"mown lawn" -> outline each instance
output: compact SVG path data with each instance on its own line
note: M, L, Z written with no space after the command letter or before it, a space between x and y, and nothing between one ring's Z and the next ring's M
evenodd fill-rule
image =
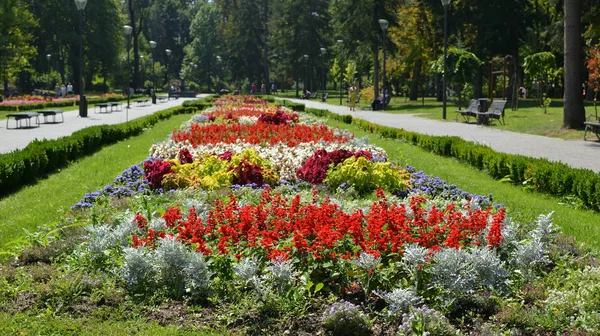
M148 151L153 143L164 140L172 130L179 127L182 122L189 119L190 115L184 115L175 116L163 122L157 124L140 135L104 148L98 152L75 162L68 167L39 181L34 185L27 186L19 191L0 200L0 247L16 239L24 237L24 228L32 232L38 227L60 220L64 212L69 210L70 206L79 201L85 193L96 190L113 181L116 176L131 165L139 163L148 156Z

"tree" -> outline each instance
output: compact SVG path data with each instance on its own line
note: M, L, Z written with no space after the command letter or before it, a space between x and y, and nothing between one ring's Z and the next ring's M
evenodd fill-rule
M581 0L565 0L564 3L565 16L564 23L565 30L564 35L564 69L565 85L563 127L568 128L582 128L585 120L585 111L583 103L583 97L581 93L581 85L583 77L582 71L583 65L582 45L581 36L582 32L581 23L581 17L582 11Z
M217 72L217 64L216 55L219 55L223 50L222 36L221 31L214 28L222 25L222 14L218 7L213 3L201 4L196 15L191 24L190 33L193 38L190 44L185 47L185 54L183 68L184 75L188 78L193 73L203 80L197 84L208 86L209 91L213 92L213 85L212 78L216 76ZM196 70L191 63L198 65Z
M447 82L458 86L459 110L461 107L461 94L462 86L474 80L475 74L479 68L483 63L476 55L466 50L453 47L448 48L447 61L447 71L446 78ZM432 71L439 73L443 73L444 68L443 64L444 58L442 54L436 61L432 63Z
M598 92L600 89L600 47L594 47L589 50L589 54L586 61L586 65L588 72L588 78L586 82L587 86L594 91L594 103L595 115L597 119L598 117L596 103Z
M537 97L539 106L543 104L543 95L542 93L544 85L554 80L560 73L561 69L557 68L556 62L556 58L552 52L539 52L525 57L524 64L523 63L524 72L529 78L530 80L538 83L538 93Z
M28 68L30 64L29 59L36 54L36 50L30 43L33 39L30 29L36 25L36 21L24 2L20 0L0 0L0 76L3 80L4 86L4 90L8 90L8 81L10 77Z
M344 39L344 45L353 50L357 50L359 54L370 55L370 60L372 63L374 92L375 96L379 96L378 76L379 70L379 50L382 45L382 30L377 20L384 19L388 20L390 29L398 25L397 18L397 9L403 0L338 0L336 6L332 6L332 11L337 30ZM387 46L387 51L393 53L397 47L392 41L388 41ZM362 63L360 57L357 56L359 63Z

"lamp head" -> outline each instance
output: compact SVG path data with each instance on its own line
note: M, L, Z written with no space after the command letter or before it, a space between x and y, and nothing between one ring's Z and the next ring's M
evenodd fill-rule
M443 6L448 6L451 2L451 0L441 0Z
M150 46L153 50L157 45L157 42L153 41L149 41Z
M385 31L388 29L389 24L388 20L383 19L379 19L378 21L382 30Z
M133 29L132 27L128 25L124 25L123 28L125 35L129 36L130 35L131 35Z
M309 55L306 54L304 55L303 56L306 61L309 59Z
M166 49L165 51L168 57L169 56L173 53L172 52L170 49Z
M51 54L47 54L46 56L47 60L50 60L51 58Z
M87 2L87 0L74 0L74 1L76 5L77 9L81 11L85 9Z
M339 44L342 44L343 42L343 40L342 39L338 39L336 42Z
M324 47L320 48L320 51L322 55L325 55L326 53L326 48L322 48Z

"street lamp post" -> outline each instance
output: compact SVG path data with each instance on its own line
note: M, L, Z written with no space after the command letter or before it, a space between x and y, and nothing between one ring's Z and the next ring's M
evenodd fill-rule
M145 90L144 71L145 65L144 60L144 56L142 55L140 55L141 71L141 76L142 90Z
M382 110L385 110L385 106L387 101L385 93L386 93L386 35L389 23L388 21L384 19L380 19L379 22L381 28L383 33L383 72L382 89L382 93L383 101L381 107L382 105Z
M123 92L124 96L128 91L126 87L125 78L123 71L121 71L122 76L123 76L122 80L123 80L122 84ZM124 57L122 57L121 60L121 70L126 70L125 64L126 64L127 59Z
M321 86L322 92L322 96L321 98L324 103L326 101L325 96L324 89L325 91L325 76L324 63L324 59L326 52L326 48L321 47L320 50L322 57L322 81Z
M341 53L342 55L341 46L344 40L338 39L337 42L340 47L339 58L338 62L339 66L340 75L339 82L339 93L340 105L342 105L342 78L343 78L342 74L343 74L342 68Z
M442 80L443 78L443 118L445 121L446 117L447 93L447 78L446 80L447 62L447 17L448 7L451 1L452 0L441 0L442 4L444 8L444 44L443 75Z
M220 85L222 78L221 79L222 73L222 68L221 64L222 60L221 56L217 55L216 57L218 65L219 65L218 72L217 88L216 93L219 94L220 94Z
M128 111L130 108L130 97L131 93L130 86L130 51L129 53L130 45L130 37L132 33L133 28L132 27L128 25L124 25L123 27L127 42L126 49L127 47L127 81L126 86L127 98L126 117L126 121L128 121Z
M155 81L155 73L153 61L154 61L154 49L156 48L157 44L157 42L153 41L149 41L149 42L151 49L151 56L152 56L150 60L151 60L152 74L152 86L153 92L156 92Z
M48 63L48 68L47 81L49 86L51 87L50 76L50 64L51 54L47 54L46 56Z
M85 100L84 93L84 77L83 70L84 72L83 59L83 42L84 44L83 35L83 14L88 0L74 0L76 6L80 13L80 39L79 62L79 70L80 74L79 78L80 82L79 89L80 92L79 97L79 117L87 117L87 104Z
M169 49L166 49L165 52L167 56L167 71L166 75L167 77L167 81L168 99L170 100L171 91L170 88L169 76L170 62L170 57L172 53L173 52Z
M309 55L305 54L306 55L303 55L305 62L305 71L304 88L304 95L306 95L306 88L308 80L308 65Z

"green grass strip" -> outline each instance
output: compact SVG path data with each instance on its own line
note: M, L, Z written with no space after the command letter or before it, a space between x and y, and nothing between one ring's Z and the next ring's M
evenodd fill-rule
M468 164L460 162L454 158L442 157L400 140L385 139L364 131L356 126L329 119L328 125L333 127L337 126L351 131L358 137L369 136L371 142L385 149L392 160L397 160L404 165L410 165L431 175L437 176L469 192L482 195L492 194L494 202L504 204L508 210L508 214L514 218L517 222L533 220L541 214L547 214L555 210L554 223L560 227L565 234L575 237L578 241L596 249L600 249L600 213L592 211L576 209L563 204L559 204L560 200L552 196L525 190L521 187L508 183L504 183L494 179L483 171L475 169Z
M91 336L96 335L100 336L109 335L113 336L126 335L133 335L156 336L160 335L179 336L193 335L198 336L221 335L225 333L219 333L207 332L199 330L185 330L175 325L160 326L156 323L152 323L141 317L133 320L121 321L112 319L106 320L100 318L76 318L65 316L52 316L52 314L33 316L22 313L13 314L0 313L0 335L87 335Z
M0 246L4 246L9 242L24 235L23 228L32 231L42 225L58 220L64 211L68 210L70 206L79 201L85 193L102 188L105 184L113 182L114 178L131 165L139 163L148 156L148 151L152 144L163 140L182 123L190 118L190 114L174 115L165 121L159 122L139 135L103 148L94 154L82 158L65 168L32 185L26 186L17 192L4 198L0 199Z

